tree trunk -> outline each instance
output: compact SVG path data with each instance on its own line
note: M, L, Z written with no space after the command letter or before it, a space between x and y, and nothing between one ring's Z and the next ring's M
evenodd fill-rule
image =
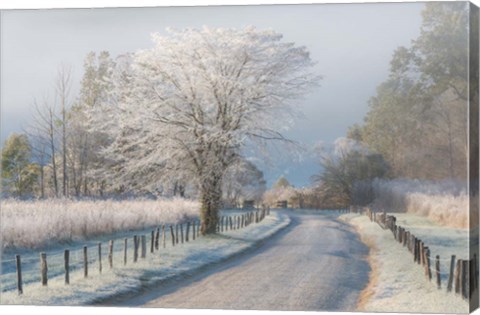
M202 235L211 234L216 233L216 228L218 221L218 213L220 209L221 203L222 189L221 176L213 176L211 180L205 180L202 186L201 201L201 231Z

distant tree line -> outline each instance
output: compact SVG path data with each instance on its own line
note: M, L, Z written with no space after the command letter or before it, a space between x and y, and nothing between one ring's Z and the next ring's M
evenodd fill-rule
M376 178L402 178L436 180L451 179L465 180L467 176L468 146L468 69L469 47L468 42L469 3L450 2L446 3L427 3L422 13L422 23L420 35L407 47L400 47L394 52L390 65L389 78L378 86L376 95L369 100L369 110L362 123L354 125L348 130L347 137L357 144L357 148L337 154L323 154L321 160L322 172L313 178L318 188L318 193L331 203L348 206L350 204L367 204L373 200L372 182Z
M412 41L411 47L399 47L395 52L391 61L389 78L377 88L377 93L369 102L370 109L362 125L355 125L348 132L349 137L358 141L373 151L382 155L391 167L391 176L398 177L439 180L448 178L455 179L465 179L467 175L468 143L468 58L469 50L468 39L469 3L427 3L422 13L423 20L420 36Z

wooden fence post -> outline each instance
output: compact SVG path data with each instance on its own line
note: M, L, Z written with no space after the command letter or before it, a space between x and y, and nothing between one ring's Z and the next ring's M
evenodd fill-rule
M431 264L430 261L431 263L430 256L430 250L428 247L426 250L427 262L427 266L428 278L431 282L432 277L431 268L430 269Z
M151 253L155 252L154 251L155 241L155 232L153 229L151 232L150 252Z
M458 259L456 264L455 275L455 293L457 294L461 293L461 278L462 260L460 259Z
M102 262L101 257L102 259L101 250L101 244L99 241L98 246L98 254L99 270L100 275L102 272Z
M239 216L237 216L237 229L240 229L241 225L241 217Z
M175 237L173 227L174 226L170 225L171 236L172 246L175 246Z
M136 235L133 236L134 249L133 262L137 262L138 258L138 242L139 244L138 236Z
M230 230L232 230L233 229L232 218L231 216L227 217L229 218L229 222Z
M476 262L477 258L476 255L473 255L473 258L469 260L469 267L470 289L470 297L477 287L477 279Z
M159 241L160 229L161 228L157 227L155 235L155 250L158 250L159 248Z
M87 278L88 276L88 251L87 246L84 246L83 249L83 254L84 274L84 278Z
M16 261L17 282L17 286L18 294L21 295L23 294L23 287L22 278L21 263L21 259L20 255L16 255L15 257Z
M412 248L412 252L414 255L414 262L416 262L417 256L416 258L417 252L416 254L417 246L417 240L415 236L413 234L412 236L412 240L411 244Z
M164 223L162 226L162 244L163 248L166 248L166 229Z
M195 221L193 221L192 226L192 240L195 240L196 239L195 226Z
M189 220L186 224L186 228L185 241L188 242L189 242L190 225L190 224Z
M451 257L449 273L449 276L447 284L447 292L451 292L452 290L452 286L454 275L455 264L455 260L456 256L454 255L451 256Z
M462 297L466 299L468 299L469 294L468 293L468 269L468 260L462 260L462 269L461 278L462 286L461 284Z
M111 240L109 242L109 252L108 256L109 266L111 270L113 267L113 248L114 242L115 241Z
M127 263L127 252L128 242L128 238L125 238L124 241L124 265L128 264Z
M179 242L179 231L178 224L175 224L175 244L178 244Z
M440 266L440 256L438 255L436 255L436 261L435 266L436 274L437 284L437 288L440 289L441 287L441 283Z
M417 264L421 264L420 253L420 248L421 240L419 239L417 239Z
M420 263L423 267L425 265L424 256L424 243L420 241L419 244L419 257Z
M70 282L70 273L69 262L70 252L67 248L64 252L64 261L65 279L65 283L67 286Z
M424 273L427 278L428 276L428 271L427 267L428 269L427 258L427 254L428 246L424 246L423 252L424 268Z
M40 254L40 258L41 280L42 286L47 286L48 281L48 277L47 272L48 272L47 261L46 253L42 253Z
M183 228L183 224L184 223L180 224L180 228L181 240L182 245L184 242L184 233Z
M141 235L141 258L146 258L146 237L145 235Z

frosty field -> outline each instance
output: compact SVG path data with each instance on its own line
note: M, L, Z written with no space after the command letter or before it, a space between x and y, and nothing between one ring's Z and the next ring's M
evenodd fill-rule
M7 200L2 200L0 216L2 246L4 251L14 248L24 248L37 249L55 245L59 243L66 243L119 232L124 232L143 229L161 224L180 222L189 218L198 217L199 203L183 199L147 200L127 200L119 201L109 200L75 201L66 199L60 200L30 201Z
M453 180L434 181L418 180L397 179L393 180L377 180L374 181L373 188L375 192L376 198L373 205L378 209L385 209L390 212L404 212L426 217L440 225L455 228L465 228L469 226L469 200L465 183ZM474 222L478 222L478 217L470 218Z
M42 287L38 281L24 286L24 294L20 297L15 290L1 293L1 304L68 305L76 305L87 304L107 299L119 294L126 294L137 291L167 279L188 274L208 264L215 263L252 246L258 241L271 235L289 224L288 216L273 212L258 224L253 224L240 230L230 231L217 235L199 238L179 246L172 247L168 242L166 250L162 248L157 252L133 264L129 254L129 262L126 267L121 262L123 258L117 250L113 261L119 262L114 265L114 269L105 268L100 276L93 259L90 273L88 279L84 279L82 270L76 270L71 273L71 284L67 288L64 283L63 274L54 276L49 280L48 287ZM59 266L60 271L63 266Z

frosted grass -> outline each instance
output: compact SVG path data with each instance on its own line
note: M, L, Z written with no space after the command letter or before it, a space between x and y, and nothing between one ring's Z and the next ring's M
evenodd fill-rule
M406 248L400 245L394 238L391 231L381 229L378 224L371 222L366 215L346 214L339 218L354 226L360 235L363 242L369 245L370 249L369 261L372 267L372 273L370 277L370 283L362 295L358 311L371 312L409 312L414 313L420 311L424 313L468 313L469 306L468 302L452 292L447 292L444 280L441 290L437 289L435 281L430 282L426 279L423 268L413 262L413 258ZM427 226L431 228L436 226L425 221L410 218L409 221L418 228ZM424 240L427 244L431 240L425 232ZM455 239L455 229L450 229L444 233L450 232ZM449 248L448 253L456 250L454 246Z
M258 224L253 224L238 230L229 230L221 234L204 237L200 237L193 241L172 247L167 241L167 248L161 248L153 254L147 253L147 258L139 258L137 263L133 263L131 259L132 252L130 251L128 257L129 261L125 267L122 262L123 257L121 250L114 250L114 269L109 269L105 260L102 274L98 273L96 261L92 260L89 269L89 277L84 280L82 268L72 268L69 287L64 284L63 271L63 266L58 262L49 267L49 281L47 287L42 287L39 281L33 281L24 285L24 294L19 296L14 288L0 294L0 304L5 305L13 304L18 305L86 305L120 295L143 291L147 287L151 288L163 281L180 277L187 277L210 264L217 263L231 256L256 245L258 241L269 237L289 224L290 220L287 215L271 211L273 212ZM72 258L72 264L77 265L82 259L75 254Z
M416 214L424 216L442 225L457 228L467 228L469 225L469 197L467 193L466 183L451 180L434 182L430 181L398 179L390 181L382 180L375 180L374 184L375 200L372 207L383 210L384 209L388 212L403 212ZM471 217L472 222L478 222L478 217Z
M60 243L67 243L113 233L144 229L166 223L175 223L184 221L191 218L198 217L199 211L199 202L182 199L156 200L129 200L125 201L105 200L76 201L64 199L60 200L29 201L7 200L2 201L0 217L1 221L1 228L2 250L17 248L39 249Z

